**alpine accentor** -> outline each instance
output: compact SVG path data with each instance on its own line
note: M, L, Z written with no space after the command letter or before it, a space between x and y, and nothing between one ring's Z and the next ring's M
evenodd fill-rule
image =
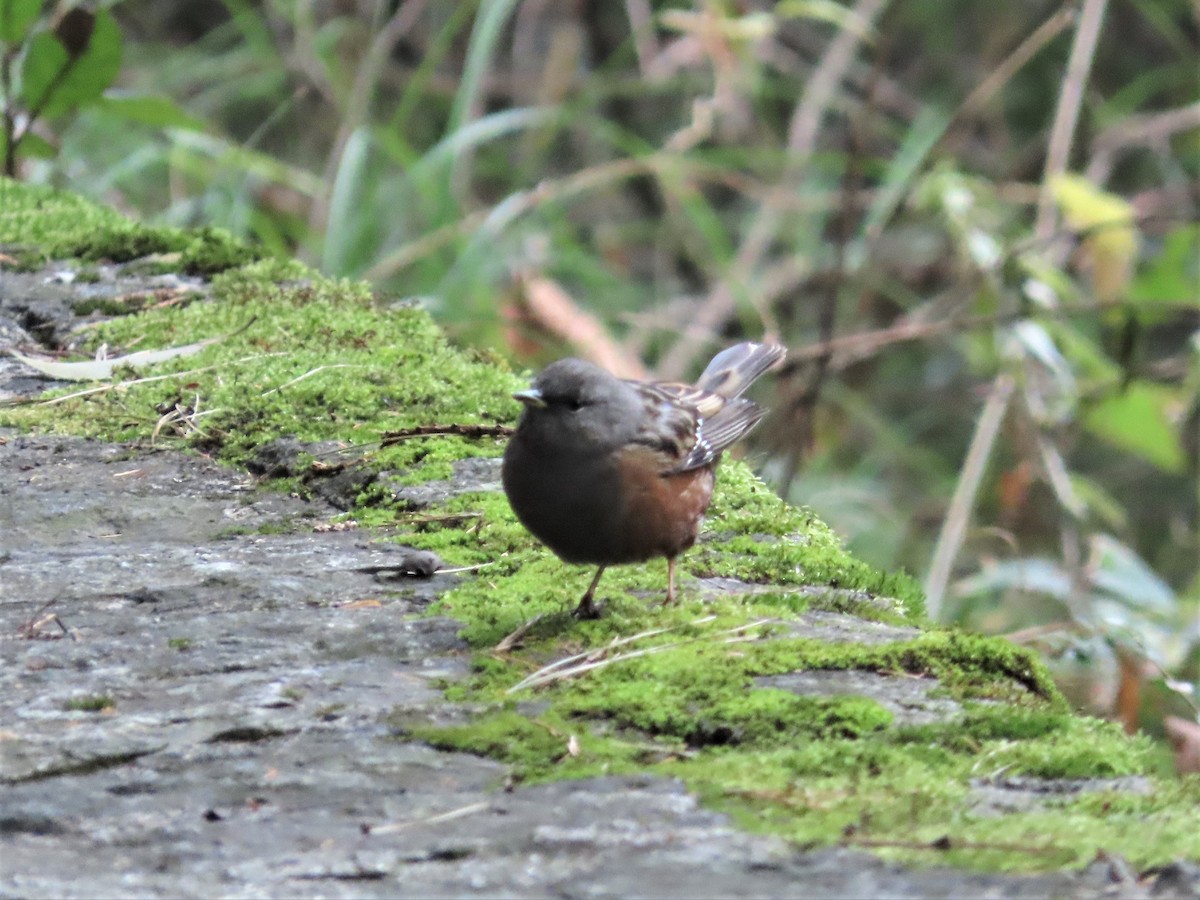
M503 458L502 479L510 504L524 526L567 563L593 563L600 567L574 613L580 617L595 617L599 613L592 597L607 565L642 561L661 555L668 560L667 604L675 600L675 557L693 545L713 491L716 467L722 451L744 436L765 414L765 409L740 396L752 382L783 359L787 351L781 346L743 343L717 354L694 385L623 380L584 360L569 358L550 364L527 390L513 394L526 407Z

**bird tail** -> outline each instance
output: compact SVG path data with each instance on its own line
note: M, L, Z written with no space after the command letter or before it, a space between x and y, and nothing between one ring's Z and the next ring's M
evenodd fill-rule
M745 342L726 349L714 357L696 382L696 388L730 399L738 397L757 379L784 359L787 353L786 347L778 345Z

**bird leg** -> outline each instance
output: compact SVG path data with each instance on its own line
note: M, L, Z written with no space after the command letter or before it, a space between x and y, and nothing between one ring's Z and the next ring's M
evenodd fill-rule
M593 598L595 590L606 567L605 565L600 565L597 572L579 604L573 612L573 617L581 619L596 619L600 617L601 610L594 602Z
M668 583L667 596L664 605L673 605L675 598L675 557L668 557Z

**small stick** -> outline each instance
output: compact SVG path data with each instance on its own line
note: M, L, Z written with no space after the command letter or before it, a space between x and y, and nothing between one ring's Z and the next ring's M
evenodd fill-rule
M521 641L532 629L535 625L545 617L545 613L540 613L525 622L512 632L501 640L493 649L492 653L505 653L509 651Z
M386 447L403 440L418 437L446 435L458 436L470 439L480 439L490 437L510 437L514 432L515 428L505 425L490 425L450 423L418 426L385 433L380 442L380 447Z

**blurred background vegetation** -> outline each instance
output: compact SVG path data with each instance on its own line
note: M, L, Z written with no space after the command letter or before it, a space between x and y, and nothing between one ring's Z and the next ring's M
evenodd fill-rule
M1039 646L1079 705L1155 731L1194 727L1200 656L1200 6L1192 0L1019 0L1009 3L896 0L131 0L100 5L0 0L0 78L6 162L17 176L82 192L149 222L220 226L333 274L371 279L383 293L420 298L460 343L497 349L523 368L572 352L631 376L690 377L717 347L740 338L783 340L792 353L750 454L783 497L815 508L864 559L923 578L931 616Z

